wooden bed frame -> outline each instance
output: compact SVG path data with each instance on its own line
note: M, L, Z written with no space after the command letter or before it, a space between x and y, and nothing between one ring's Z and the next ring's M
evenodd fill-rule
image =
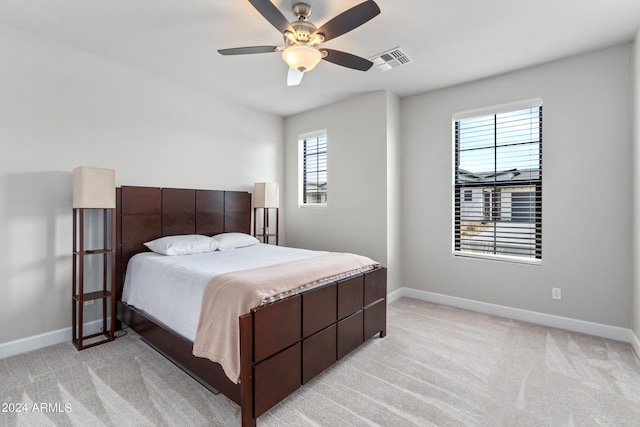
M117 225L116 281L117 317L159 351L167 356L193 377L222 393L241 407L242 426L255 426L257 418L298 388L368 339L378 334L383 338L386 334L386 269L381 267L360 275L307 291L254 309L239 318L240 336L241 380L237 385L227 378L219 364L192 355L192 342L169 330L121 301L122 286L128 260L135 254L149 250L142 243L167 235L190 234L212 235L224 232L241 232L249 234L251 227L251 194L247 192L123 186L117 189L116 217Z

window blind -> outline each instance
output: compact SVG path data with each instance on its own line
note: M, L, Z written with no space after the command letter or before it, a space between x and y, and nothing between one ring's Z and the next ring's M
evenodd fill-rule
M454 178L454 253L461 255L504 256L538 260L542 258L542 104L514 110L457 119L454 124L455 163Z
M327 134L321 134L310 137L304 138L301 145L301 158L302 168L301 175L302 197L301 201L303 205L319 205L327 203Z

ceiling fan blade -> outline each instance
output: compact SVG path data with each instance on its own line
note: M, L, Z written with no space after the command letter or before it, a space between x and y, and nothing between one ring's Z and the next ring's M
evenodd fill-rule
M288 70L287 81L287 85L290 86L296 86L300 84L304 75L304 72L303 72L289 68Z
M218 50L219 53L223 55L236 55L249 54L266 53L279 51L277 46L252 46L250 47L245 47L222 49Z
M315 33L320 33L324 35L324 42L344 34L360 26L379 14L380 10L377 4L372 0L368 0L353 7L335 17L320 27Z
M341 51L330 49L320 49L323 51L327 52L327 54L323 59L327 61L341 66L362 71L366 71L370 69L373 64L373 62L361 57L348 53Z
M248 0L260 14L277 29L284 34L287 30L295 34L295 31L287 19L273 3L269 0Z

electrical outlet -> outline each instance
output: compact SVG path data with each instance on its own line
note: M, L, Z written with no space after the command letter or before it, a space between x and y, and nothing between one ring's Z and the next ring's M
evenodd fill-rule
M92 305L93 305L95 301L93 300L87 300L89 301L85 301L84 304L85 306Z
M561 292L561 288L552 288L552 299L561 300L562 296Z

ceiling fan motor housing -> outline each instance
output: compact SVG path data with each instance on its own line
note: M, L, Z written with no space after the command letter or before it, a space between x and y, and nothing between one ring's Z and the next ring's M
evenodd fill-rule
M316 32L317 28L315 25L310 22L306 21L295 21L290 24L295 29L295 40L300 43L308 43L311 41L312 35ZM285 36L285 41L289 40ZM320 43L315 43L316 45Z
M307 20L311 14L311 7L309 4L300 2L301 3L295 3L292 8L294 14L299 20L289 23L296 33L292 34L288 31L284 33L284 39L286 44L290 46L297 44L306 44L315 47L324 42L324 35L316 33L317 27L312 23Z

